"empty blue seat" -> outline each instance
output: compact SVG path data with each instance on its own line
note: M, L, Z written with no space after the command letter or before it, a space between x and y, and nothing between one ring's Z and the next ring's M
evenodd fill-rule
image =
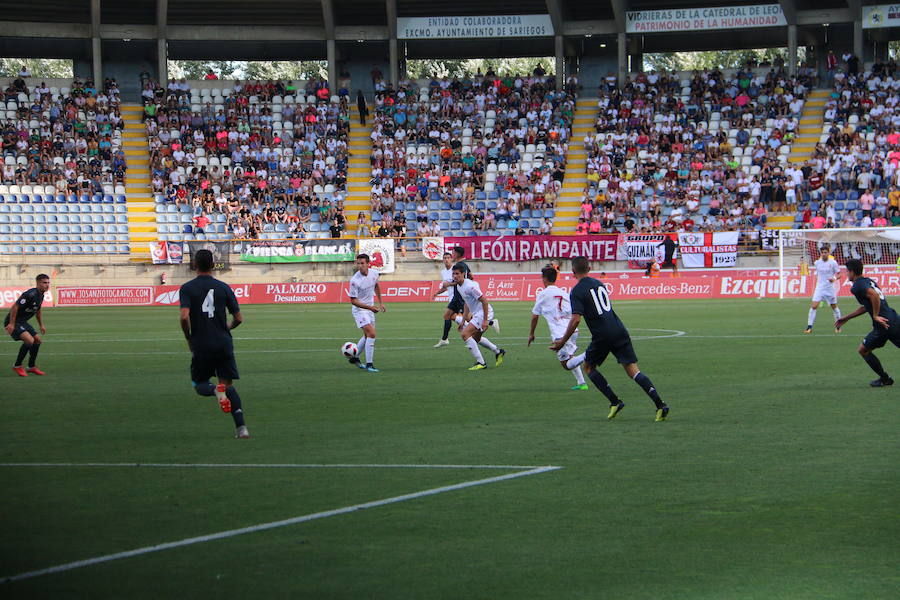
M123 204L127 203L126 202L126 196L124 195L117 195L115 198L116 203Z

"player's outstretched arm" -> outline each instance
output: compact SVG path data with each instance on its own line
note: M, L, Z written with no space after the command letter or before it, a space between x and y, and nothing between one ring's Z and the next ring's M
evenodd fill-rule
M18 303L14 303L11 308L9 315L9 323L5 328L8 334L12 334L14 330L15 326L18 309Z
M374 289L376 297L378 302L378 306L376 311L377 313L379 309L382 312L386 312L386 308L383 302L380 288L380 284L376 282Z
M537 324L539 320L539 316L533 314L531 320L530 331L527 346L531 345L535 338L535 332Z
M39 327L41 334L45 334L46 333L46 329L43 323L42 316L42 309L39 309L36 314L36 319L39 325Z
M888 329L890 325L889 321L880 315L880 306L882 297L876 289L871 287L867 290L866 294L871 303L872 313L872 319L884 328Z
M839 327L846 323L846 322L863 314L867 312L865 307L859 307L853 312L843 316L835 322L835 325Z
M185 337L187 343L190 350L192 350L191 341L190 316L190 309L183 307L180 310L180 325Z
M560 350L568 341L578 327L581 319L581 314L573 313L571 317L566 331L564 336L550 345L550 350L556 351Z
M438 296L444 292L452 285L446 282L443 282L436 293L435 293L433 297L437 297Z

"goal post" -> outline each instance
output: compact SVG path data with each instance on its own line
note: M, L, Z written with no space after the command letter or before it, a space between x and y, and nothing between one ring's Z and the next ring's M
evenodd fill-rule
M838 263L842 265L849 259L859 259L867 266L896 266L900 271L900 227L883 228L800 229L788 229L778 230L779 273L779 298L784 298L786 277L791 271L798 270L802 275L804 269L812 265L817 258L821 247L827 244Z

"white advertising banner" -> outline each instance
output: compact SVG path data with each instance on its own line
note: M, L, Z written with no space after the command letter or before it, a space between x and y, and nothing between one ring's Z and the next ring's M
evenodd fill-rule
M678 233L680 254L684 268L732 268L736 267L737 249L740 232L712 232Z
M395 241L390 238L367 238L358 240L358 248L360 254L367 254L370 259L370 267L380 274L387 273L393 273L395 270Z
M543 14L526 15L445 16L427 17L397 17L397 39L441 39L486 38L539 37L553 36L554 32L549 15Z
M877 28L896 27L900 26L900 4L889 4L883 5L862 6L862 26L864 29Z
M626 11L626 33L636 33L677 32L786 26L787 22L779 3L759 5L734 6L635 11Z

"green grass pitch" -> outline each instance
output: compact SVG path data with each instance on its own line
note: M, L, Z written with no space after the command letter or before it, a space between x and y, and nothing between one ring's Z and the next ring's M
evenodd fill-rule
M18 378L5 366L2 375L0 576L10 576L77 561L512 473L511 469L209 468L14 466L9 463L373 464L561 466L559 470L504 480L276 528L99 563L0 585L2 597L170 598L231 597L468 599L473 598L762 599L895 598L900 585L898 389L869 389L873 375L855 352L869 321L860 317L835 336L830 327L830 310L822 309L814 335L803 335L808 301L618 301L614 306L632 333L641 366L673 409L669 421L654 424L652 403L614 362L601 369L628 406L615 421L606 421L607 403L598 391L569 392L574 379L557 364L542 320L537 345L525 348L531 304L496 303L503 334L488 334L509 352L502 368L468 373L472 360L454 331L447 348L431 349L442 327L440 304L393 304L378 318L377 375L351 368L338 352L343 341L359 339L348 306L245 306L245 324L234 333L250 441L234 440L231 418L191 389L176 309L47 309L44 316L49 332L38 363L49 376ZM900 376L900 352L892 346L878 352L889 373ZM7 339L0 348L10 365L17 345Z

